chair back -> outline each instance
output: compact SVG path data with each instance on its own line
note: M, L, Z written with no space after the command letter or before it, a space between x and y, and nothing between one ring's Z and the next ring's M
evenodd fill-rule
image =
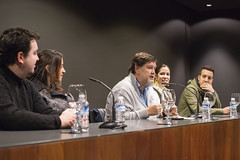
M96 109L92 109L90 112L90 121L91 123L98 122L104 122L105 118L105 114L106 110L105 108L94 108Z

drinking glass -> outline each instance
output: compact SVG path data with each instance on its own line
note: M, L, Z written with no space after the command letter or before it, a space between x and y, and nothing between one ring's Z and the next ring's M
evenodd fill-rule
M207 97L210 103L210 108L215 104L216 100L216 96L214 92L206 92L204 97Z
M240 103L240 93L232 93L231 96L231 98L235 98L236 104L237 107Z
M85 85L79 84L70 84L68 88L68 92L67 92L70 97L71 97L68 101L69 104L71 108L75 111L76 115L76 119L71 128L71 133L82 133L82 126L81 107L83 102L85 102L87 95L86 90L84 86Z
M162 105L164 106L167 111L167 116L165 120L164 119L164 124L171 125L172 123L172 121L170 115L170 111L171 107L175 105L176 99L176 94L174 90L173 89L169 89L168 88L167 93L169 97L168 99L163 101Z
M77 108L77 104L76 104L79 100L80 99L84 98L87 99L87 95L86 90L84 86L85 85L79 84L71 84L70 86L69 84L68 91L69 92L67 92L70 97L71 97L68 101L68 102L71 107L71 108L75 108L75 109Z

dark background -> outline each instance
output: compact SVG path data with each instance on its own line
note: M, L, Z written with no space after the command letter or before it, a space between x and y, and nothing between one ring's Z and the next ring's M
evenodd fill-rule
M0 27L1 32L10 27L20 26L28 29L37 31L41 37L39 44L39 51L50 48L55 49L64 54L64 64L67 72L64 76L63 85L64 89L67 90L67 86L72 83L81 83L85 85L87 89L89 102L91 108L104 107L108 90L98 84L88 80L89 76L102 80L111 87L126 76L129 64L131 59L136 52L143 51L148 52L158 58L158 64L165 63L169 65L171 69L171 82L186 84L187 80L196 76L203 64L211 64L215 69L215 75L214 88L219 94L223 106L229 105L231 92L240 92L239 80L240 24L240 3L236 0L230 0L226 3L222 0L212 0L213 4L212 8L205 7L205 1L197 0L158 0L139 1L133 0L126 1L122 0L113 1L74 0L63 1L61 0L0 0L0 18L1 22ZM178 99L183 91L180 87L175 87Z

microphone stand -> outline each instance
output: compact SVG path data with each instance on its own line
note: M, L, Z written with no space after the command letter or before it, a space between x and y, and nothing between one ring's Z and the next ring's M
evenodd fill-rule
M102 124L99 125L99 128L107 128L114 129L123 128L128 127L126 126L128 125L124 124L119 125L116 121L116 117L115 104L115 100L113 92L111 88L106 85L106 84L101 81L91 77L89 77L89 80L93 81L97 83L99 83L105 87L111 92L112 96L113 103L112 106L112 120L107 121L102 123Z
M195 119L202 118L202 116L199 112L199 103L197 95L189 89L188 88L187 89L185 85L176 83L162 83L160 84L171 85L180 86L186 89L190 92L196 97L197 103L197 111L195 115Z

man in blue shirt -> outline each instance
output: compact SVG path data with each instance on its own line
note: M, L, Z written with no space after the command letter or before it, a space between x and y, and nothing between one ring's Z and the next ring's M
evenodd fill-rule
M112 90L116 100L118 96L123 96L126 105L126 109L125 118L128 119L144 119L149 117L149 116L161 114L162 108L161 103L160 105L160 100L157 94L153 89L151 85L154 83L156 64L157 61L155 57L145 52L140 52L135 54L132 60L131 64L129 68L129 75L122 80L114 86ZM111 92L107 98L106 109L106 113L105 120L111 120L112 116L112 97ZM176 112L175 107L172 111L172 113Z

